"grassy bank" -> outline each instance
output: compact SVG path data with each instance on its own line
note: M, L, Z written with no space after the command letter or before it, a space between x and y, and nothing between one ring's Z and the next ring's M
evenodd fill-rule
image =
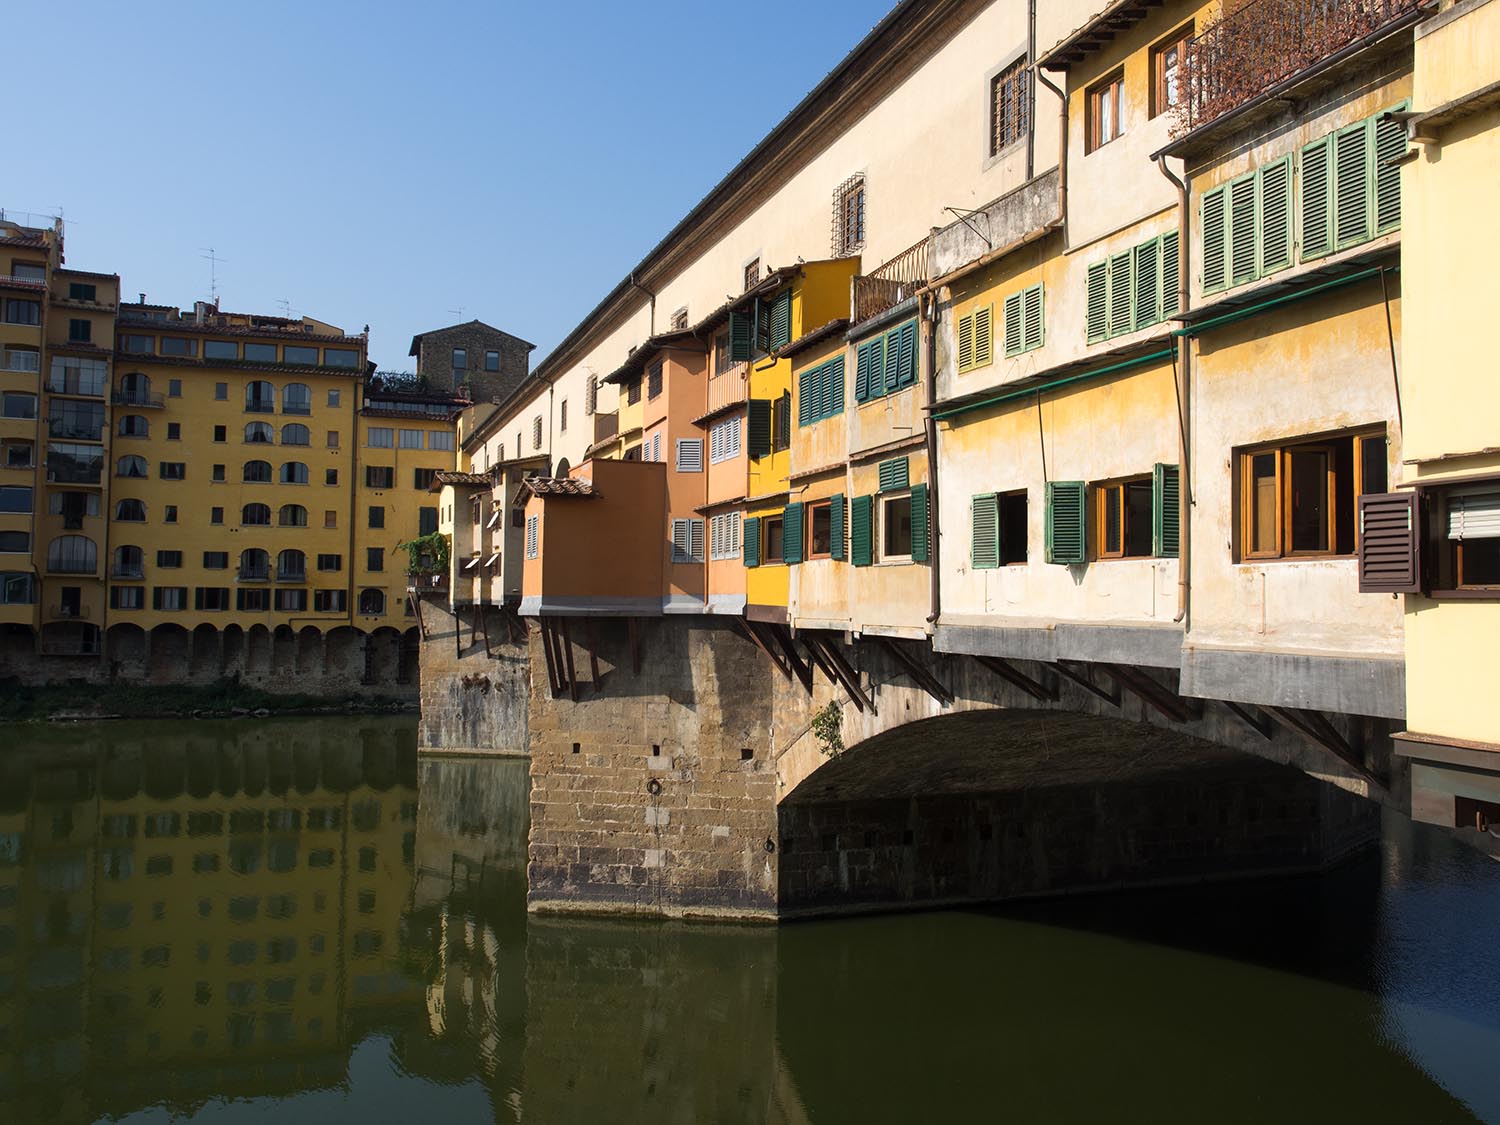
M70 718L230 717L239 714L276 713L378 712L402 709L409 705L394 698L351 693L341 696L271 693L227 679L207 685L180 685L160 686L123 683L93 684L78 680L43 686L26 686L13 679L0 680L0 721L17 722Z

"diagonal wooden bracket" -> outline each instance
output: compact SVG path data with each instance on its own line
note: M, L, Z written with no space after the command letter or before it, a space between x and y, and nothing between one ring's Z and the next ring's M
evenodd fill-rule
M990 656L976 655L974 658L979 664L1039 702L1055 702L1059 696L1055 685L1050 685L1029 676L1004 659Z
M1170 720L1180 723L1189 722L1198 717L1191 705L1140 669L1118 664L1100 664L1101 668L1122 687L1130 691L1148 705Z
M1066 661L1059 660L1052 666L1063 676L1091 693L1110 705L1118 709L1121 703L1121 693L1117 685L1112 692L1107 690L1094 682L1085 664L1083 672L1076 670Z
M813 691L813 669L811 663L803 659L798 652L794 641L787 626L781 625L768 625L767 627L783 652L791 669L809 695Z
M1265 707L1266 713L1286 727L1332 755L1358 775L1373 785L1384 788L1384 783L1366 767L1357 751L1321 711L1282 707Z
M793 677L791 668L783 656L772 648L761 635L754 622L744 619L736 619L735 623L740 629L768 658L782 675L789 680Z
M844 688L858 709L862 712L867 709L878 714L873 699L864 692L859 683L858 673L854 670L837 646L825 639L807 637L807 643L818 646L828 664L834 671L835 677Z
M1273 721L1265 716L1259 709L1249 705L1242 705L1233 701L1221 700L1222 704L1265 740L1271 740L1274 727Z
M954 701L954 695L927 669L902 648L898 642L890 638L876 636L875 641L896 660L916 683L941 704L947 705Z

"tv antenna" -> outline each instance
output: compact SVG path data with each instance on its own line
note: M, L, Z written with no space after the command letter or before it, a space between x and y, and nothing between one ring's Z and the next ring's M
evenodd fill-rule
M275 303L282 309L284 318L291 319L291 307L289 299L285 298L276 299Z
M465 309L461 304L459 307L447 310L451 314L455 315L461 319Z
M217 256L214 248L200 248L203 253L199 254L201 258L210 261L211 269L211 299L216 305L218 300L217 281L217 264L227 261Z

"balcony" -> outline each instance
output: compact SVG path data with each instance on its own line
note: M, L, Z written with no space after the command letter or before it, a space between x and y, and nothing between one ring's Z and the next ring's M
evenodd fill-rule
M102 442L103 421L93 422L83 422L76 419L60 418L49 418L48 435L52 438L70 440L79 440L91 442Z
M103 381L93 378L84 378L71 371L61 375L55 370L44 382L47 393L80 397L103 398L105 394Z
M267 582L270 577L270 569L266 566L241 566L237 573L237 580L241 582Z
M276 581L280 583L305 583L307 580L305 568L293 570L291 569L278 569L276 573Z
M446 571L416 571L408 573L408 588L414 592L423 593L446 593L450 587L450 577Z
M597 444L614 438L619 433L618 416L618 412L596 412L593 416L593 424L594 428L593 443Z
M1178 80L1186 94L1177 105L1174 133L1179 137L1207 124L1313 68L1420 17L1422 0L1253 0L1239 10L1210 24L1188 44Z
M143 563L121 563L112 566L110 572L111 578L140 580L144 578Z
M54 605L48 608L48 616L53 619L72 620L87 620L91 618L91 609L87 606Z
M161 409L165 407L164 394L145 391L129 390L115 390L111 396L112 405L154 409Z
M749 375L749 363L740 363L712 376L708 381L706 406L708 414L713 414L730 407L742 404L748 397Z
M275 405L274 400L250 400L245 403L244 411L248 413L275 414Z
M84 559L62 558L48 558L46 565L47 573L58 574L68 574L97 576L98 570L97 562Z
M857 323L870 319L908 299L929 281L930 237L924 239L900 253L867 275L860 275L853 278L852 299L852 321Z

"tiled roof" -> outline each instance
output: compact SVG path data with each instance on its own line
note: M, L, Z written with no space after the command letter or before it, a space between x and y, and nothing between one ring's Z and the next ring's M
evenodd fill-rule
M440 470L434 474L434 483L442 485L469 486L490 487L491 481L487 474Z
M521 503L526 492L545 497L563 497L596 498L602 496L594 487L592 481L579 478L556 478L532 477L522 481L518 489L515 502Z
M706 351L706 346L695 338L695 329L684 329L651 336L631 354L621 366L599 381L606 384L622 384L628 381L632 375L643 373L650 360L661 351L675 347L694 346L694 350Z
M848 318L840 318L828 322L820 327L816 328L777 350L775 354L778 359L791 357L809 348L830 337L843 332L850 324Z

